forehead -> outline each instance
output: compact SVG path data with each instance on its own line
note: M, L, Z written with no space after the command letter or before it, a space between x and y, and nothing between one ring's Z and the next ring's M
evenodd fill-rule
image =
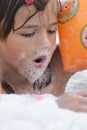
M30 21L30 24L33 20L33 24L35 21L35 24L38 23L42 22L41 23L44 21L47 25L48 21L51 23L55 21L56 20L57 22L57 17L59 10L58 12L59 8L59 7L56 0L49 0L48 4L47 4L45 9L43 10L45 11L41 11L39 12L28 21L28 24ZM35 5L25 6L25 5L21 7L16 14L15 19L15 25L14 26L18 27L22 25L26 20L27 18L33 15L36 11L35 7L33 6Z

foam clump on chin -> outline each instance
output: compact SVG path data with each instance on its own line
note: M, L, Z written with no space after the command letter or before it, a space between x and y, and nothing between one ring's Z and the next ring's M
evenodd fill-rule
M0 95L0 130L78 130L76 129L83 130L81 129L87 130L87 124L86 122L87 118L87 114L85 113L76 113L68 110L60 109L57 104L56 101L56 97L52 96L53 95L45 94L40 96L34 95L19 95L13 94L15 95Z

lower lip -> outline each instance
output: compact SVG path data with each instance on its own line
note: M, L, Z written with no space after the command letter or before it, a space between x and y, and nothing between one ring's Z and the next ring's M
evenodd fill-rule
M35 66L39 68L42 68L44 66L44 62L40 62L42 63L35 63Z

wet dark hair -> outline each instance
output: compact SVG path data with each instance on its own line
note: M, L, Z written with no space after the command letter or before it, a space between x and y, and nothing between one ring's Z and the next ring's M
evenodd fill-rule
M26 5L26 4L25 0L0 0L0 39L2 39L2 40L7 38L8 34L10 33L13 28L14 31L14 19L16 14L18 10L22 5ZM39 11L40 11L44 10L46 6L49 1L50 0L35 0L34 5L36 9L36 11L32 16L28 16L30 17L25 21L23 25L16 29L16 30L20 28L32 17Z

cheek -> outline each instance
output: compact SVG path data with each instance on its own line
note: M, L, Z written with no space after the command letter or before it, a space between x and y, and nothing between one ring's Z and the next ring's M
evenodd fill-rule
M15 50L14 48L14 51L6 52L3 58L4 61L15 69L19 69L18 68L19 65L23 65L27 63L27 60L28 62L31 58L31 54L32 56L31 52L29 55L29 51L28 53L26 49L25 51L19 50Z
M16 48L15 49L15 46L13 50L9 49L11 50L8 52L7 51L6 58L5 60L9 60L6 62L10 62L8 63L10 64L14 67L17 68L18 66L18 64L25 64L27 61L28 59L28 61L31 60L32 56L33 58L33 54L32 50L27 49L30 47L22 47L24 46L20 47L22 46Z
M56 33L55 35L51 37L50 35L51 47L51 51L54 51L56 48Z
M52 44L52 46L55 46L56 44L56 33L52 36L50 36L50 40Z
M32 58L34 57L33 51L28 49L25 49L19 53L17 57L16 55L16 64L17 68L22 67L20 66L25 66L27 63L32 62Z
M17 58L17 64L18 66L21 65L25 64L27 61L28 59L29 61L29 55L27 58L27 53L25 52L21 52Z

